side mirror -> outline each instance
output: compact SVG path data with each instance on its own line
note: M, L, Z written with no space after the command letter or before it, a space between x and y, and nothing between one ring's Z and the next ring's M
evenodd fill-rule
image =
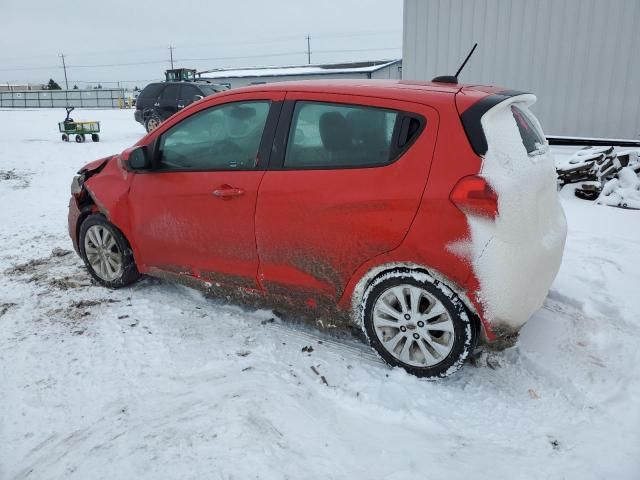
M195 96L194 94L193 101L195 102L200 100L204 98L202 95L200 95L196 94Z
M128 163L129 167L133 170L147 170L151 168L151 157L149 153L148 147L143 145L132 149L129 153L128 159Z

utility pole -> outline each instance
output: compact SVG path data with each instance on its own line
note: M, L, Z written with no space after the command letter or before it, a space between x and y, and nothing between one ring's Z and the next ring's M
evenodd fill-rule
M170 45L169 47L170 53L170 57L171 69L174 69L173 54L173 49L176 48Z
M65 56L64 54L60 54L60 56L62 60L63 67L65 80L65 89L67 90L69 89L68 86L67 74L65 60Z
M309 33L306 37L307 43L307 48L308 64L311 64L311 55L310 40L310 36Z

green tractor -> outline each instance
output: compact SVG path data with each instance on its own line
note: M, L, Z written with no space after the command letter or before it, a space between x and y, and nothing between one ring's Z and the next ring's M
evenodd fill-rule
M165 80L168 82L194 82L196 79L196 69L178 68L176 69L170 69L165 71Z

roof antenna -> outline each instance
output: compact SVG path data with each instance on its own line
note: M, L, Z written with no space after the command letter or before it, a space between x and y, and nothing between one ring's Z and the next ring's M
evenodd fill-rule
M476 42L473 46L471 50L459 68L454 76L446 75L442 76L438 76L432 79L432 82L458 84L458 77L461 72L464 68L477 47L478 43Z

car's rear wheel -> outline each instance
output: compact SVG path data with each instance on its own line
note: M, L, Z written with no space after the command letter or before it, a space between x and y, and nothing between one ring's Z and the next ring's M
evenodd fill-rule
M363 325L371 346L390 365L405 368L409 373L422 377L445 377L459 369L473 349L475 331L463 303L455 293L445 285L424 272L419 272L404 269L386 273L372 282L364 296Z
M139 278L139 273L135 264L131 247L122 233L101 214L95 214L86 218L80 228L79 243L81 255L89 272L97 282L108 288L119 288L130 284Z
M145 123L145 127L147 131L147 132L151 132L157 128L162 122L161 118L157 115L158 114L153 113L146 119Z

